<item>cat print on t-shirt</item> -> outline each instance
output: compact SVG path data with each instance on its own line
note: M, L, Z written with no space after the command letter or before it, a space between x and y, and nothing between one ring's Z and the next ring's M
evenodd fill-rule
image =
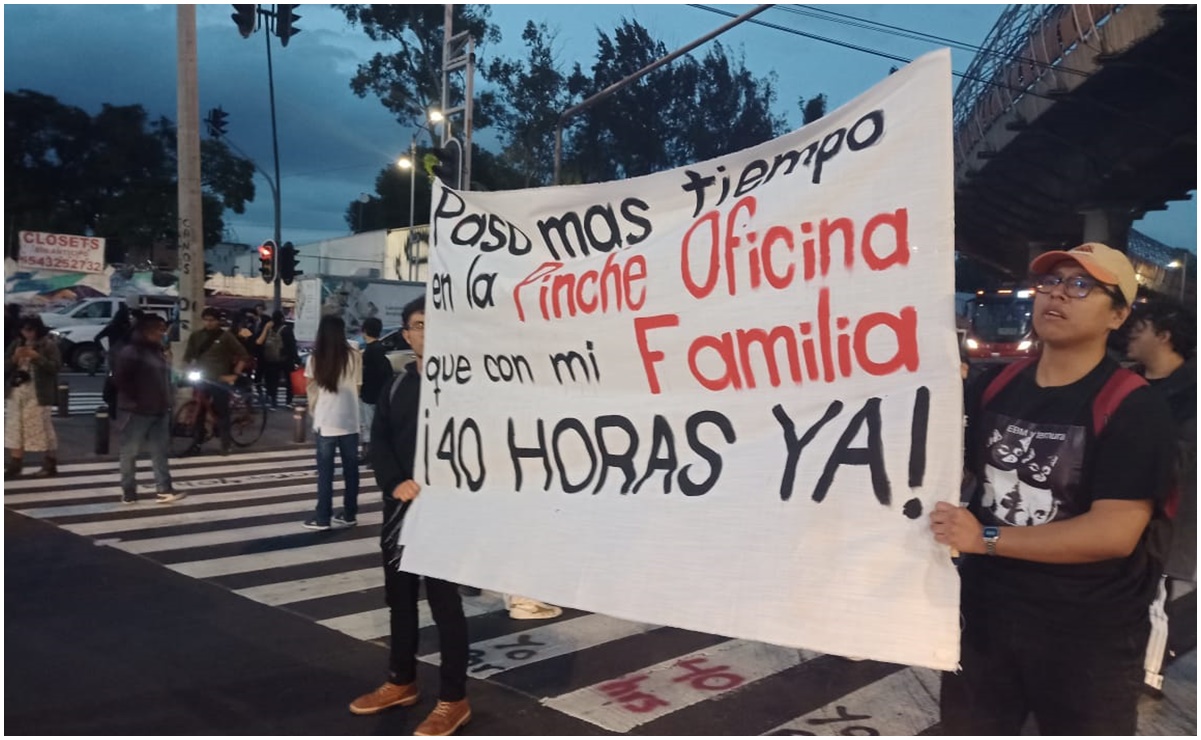
M1080 481L1087 432L1083 426L1033 423L1000 414L991 414L992 426L987 437L981 505L985 515L994 518L990 525L1033 526L1070 518L1087 510L1087 502L1082 502Z

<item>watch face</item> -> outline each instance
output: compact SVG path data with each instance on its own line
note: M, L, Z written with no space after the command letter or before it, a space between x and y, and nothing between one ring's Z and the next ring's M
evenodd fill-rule
M983 529L983 538L994 538L999 536L999 528L994 526L988 526Z

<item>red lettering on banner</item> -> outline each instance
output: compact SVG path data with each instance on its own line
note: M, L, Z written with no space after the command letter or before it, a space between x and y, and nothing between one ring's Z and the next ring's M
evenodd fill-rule
M602 267L578 272L566 270L563 262L544 262L514 286L513 295L519 321L527 321L522 299L523 289L536 287L538 310L545 321L584 315L609 312L611 305L615 312L639 310L645 304L646 288L640 283L647 278L646 262L642 255L628 256L620 262L615 251L607 257Z
M830 274L834 252L841 251L840 265L848 272L855 268L857 253L866 269L882 271L896 265L907 266L909 258L908 215L906 207L872 216L860 231L852 218L841 217L802 222L795 228L778 224L767 226L759 245L760 231L752 227L758 203L754 196L746 196L735 202L726 215L724 229L721 225L721 213L715 209L704 213L687 230L681 244L681 275L685 288L697 300L710 296L724 274L728 295L735 296L742 286L757 291L764 281L775 290L789 289L796 276L796 261L801 262L805 282ZM891 234L891 251L881 255L881 242L886 241L886 234Z
M658 394L662 391L654 367L655 363L663 360L665 356L663 352L649 349L646 335L648 330L679 326L679 318L675 313L650 317L639 317L634 320L634 324L639 352L641 356L651 393Z

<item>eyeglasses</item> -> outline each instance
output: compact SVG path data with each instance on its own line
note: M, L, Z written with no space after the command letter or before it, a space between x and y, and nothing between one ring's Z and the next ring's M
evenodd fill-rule
M1063 286L1065 294L1069 297L1077 299L1082 299L1086 297L1096 288L1100 287L1102 291L1111 296L1116 295L1106 285L1088 276L1082 275L1077 275L1065 278L1057 275L1049 274L1034 277L1034 289L1040 293L1049 294L1058 286Z
M425 322L417 322L415 323L404 327L406 331L423 332L425 328Z

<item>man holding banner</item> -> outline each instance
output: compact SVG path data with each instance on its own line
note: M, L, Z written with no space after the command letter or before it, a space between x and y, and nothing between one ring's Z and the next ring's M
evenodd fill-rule
M416 662L419 628L417 603L421 576L401 569L400 531L410 504L422 490L414 474L422 370L424 357L425 303L424 296L406 304L402 314L404 338L417 358L383 387L376 404L370 455L376 479L384 496L384 524L381 531L386 597L391 619L391 648L388 680L375 690L354 700L349 707L353 714L371 715L395 706L411 706L417 703ZM441 684L436 708L414 733L419 736L450 735L471 719L471 712L466 696L468 641L466 621L457 584L426 576L425 591L439 635L441 654Z
M963 552L961 673L944 673L941 702L944 733L1018 735L1028 713L1033 713L1043 734L1135 734L1136 706L1150 624L1147 610L1155 594L1160 566L1149 553L1145 531L1153 516L1159 515L1170 487L1171 418L1166 404L1142 380L1105 356L1107 337L1126 320L1138 286L1127 256L1100 243L1040 255L1031 265L1036 291L1033 324L1043 344L1042 356L981 377L967 403L966 468L977 483L967 509L940 502L930 516L935 540Z

